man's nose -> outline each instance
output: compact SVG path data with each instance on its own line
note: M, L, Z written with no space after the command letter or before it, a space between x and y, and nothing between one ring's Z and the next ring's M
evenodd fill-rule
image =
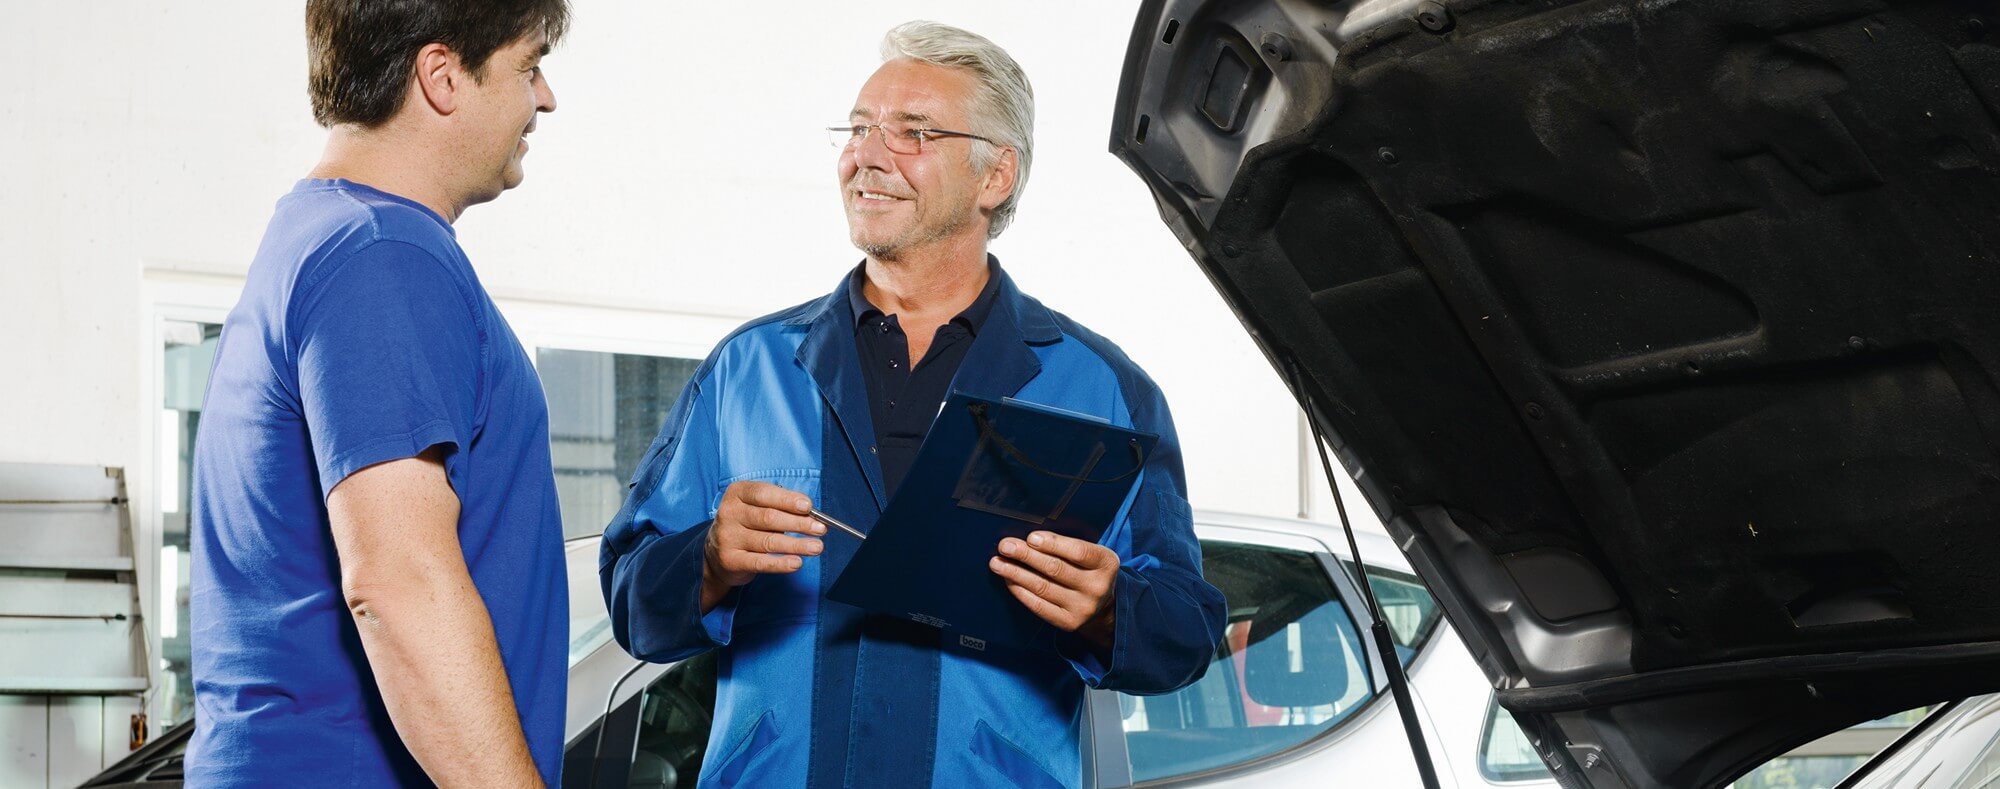
M551 86L545 76L540 76L537 81L537 111L546 113L555 111L557 107L557 102Z
M887 146L887 132L880 128L871 128L861 141L852 148L856 164L863 168L882 170L892 169L894 153Z

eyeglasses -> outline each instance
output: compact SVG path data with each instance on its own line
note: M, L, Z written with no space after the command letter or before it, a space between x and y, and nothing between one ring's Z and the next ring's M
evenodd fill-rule
M902 154L921 154L926 139L965 138L979 140L995 145L1000 144L988 138L966 132L924 128L914 128L891 124L874 124L870 125L851 125L827 127L830 142L834 147L844 149L858 146L875 130L882 130L881 139L890 151Z

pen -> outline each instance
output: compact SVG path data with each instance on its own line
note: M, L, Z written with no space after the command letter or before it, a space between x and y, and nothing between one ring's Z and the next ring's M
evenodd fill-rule
M828 526L844 531L858 539L866 540L866 534L822 511L814 507L811 511L812 518Z

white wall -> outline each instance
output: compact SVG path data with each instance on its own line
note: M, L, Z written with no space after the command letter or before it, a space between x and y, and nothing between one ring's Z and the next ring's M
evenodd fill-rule
M1297 510L1293 407L1262 358L1161 222L1139 180L1106 152L1110 111L1133 9L1119 3L798 3L778 8L578 0L574 35L546 66L561 105L533 137L526 186L464 216L459 232L489 288L499 295L750 317L824 293L859 256L847 245L833 178L834 155L816 128L839 121L874 64L881 31L907 18L928 17L978 30L1012 50L1036 83L1040 124L1036 165L1016 225L993 246L1025 289L1118 342L1159 380L1178 416L1197 505L1280 515ZM203 4L128 1L21 5L8 11L25 34L4 51L0 209L0 351L14 386L0 387L0 459L133 466L144 449L139 392L151 349L140 344L143 270L242 273L274 200L315 161L321 136L309 117L299 5L242 0Z
M1163 387L1178 419L1195 506L1273 515L1296 514L1301 481L1295 407L1271 369L1162 223L1140 181L1106 151L1110 115L1135 5L1104 2L663 3L577 0L573 36L545 64L560 105L533 136L526 185L460 220L459 233L486 284L529 342L696 353L738 322L824 293L860 256L848 246L835 186L834 153L817 128L841 121L876 60L880 34L899 21L925 17L970 28L1009 48L1030 74L1038 95L1037 161L1015 224L993 247L1025 290L1121 344ZM157 321L168 318L215 320L231 301L275 200L315 162L322 139L306 100L301 2L96 0L80 3L8 3L0 82L0 460L127 467L143 557L156 555ZM140 583L152 611L153 569L143 560Z
M562 106L532 136L528 184L491 206L474 209L460 223L462 239L498 293L524 289L595 301L635 295L666 308L693 303L750 317L824 293L860 256L848 246L834 179L834 155L816 129L842 121L861 83L877 64L876 46L884 29L920 16L973 29L1007 47L1024 66L1038 91L1036 163L1015 225L992 247L1026 290L1120 343L1166 390L1183 435L1197 505L1282 515L1297 512L1293 405L1262 357L1162 223L1140 181L1106 151L1111 109L1134 9L1123 3L812 3L755 14L741 4L585 3L571 38L545 68Z

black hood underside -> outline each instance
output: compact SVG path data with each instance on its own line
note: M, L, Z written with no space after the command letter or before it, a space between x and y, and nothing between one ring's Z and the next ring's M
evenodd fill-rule
M1997 3L1738 0L1249 3L1152 1L1139 14L1114 124L1113 147L1152 187L1165 217L1301 399L1336 434L1339 451L1528 731L1563 778L1600 786L1716 786L1801 741L1874 716L2000 686L2000 265L2000 9Z

